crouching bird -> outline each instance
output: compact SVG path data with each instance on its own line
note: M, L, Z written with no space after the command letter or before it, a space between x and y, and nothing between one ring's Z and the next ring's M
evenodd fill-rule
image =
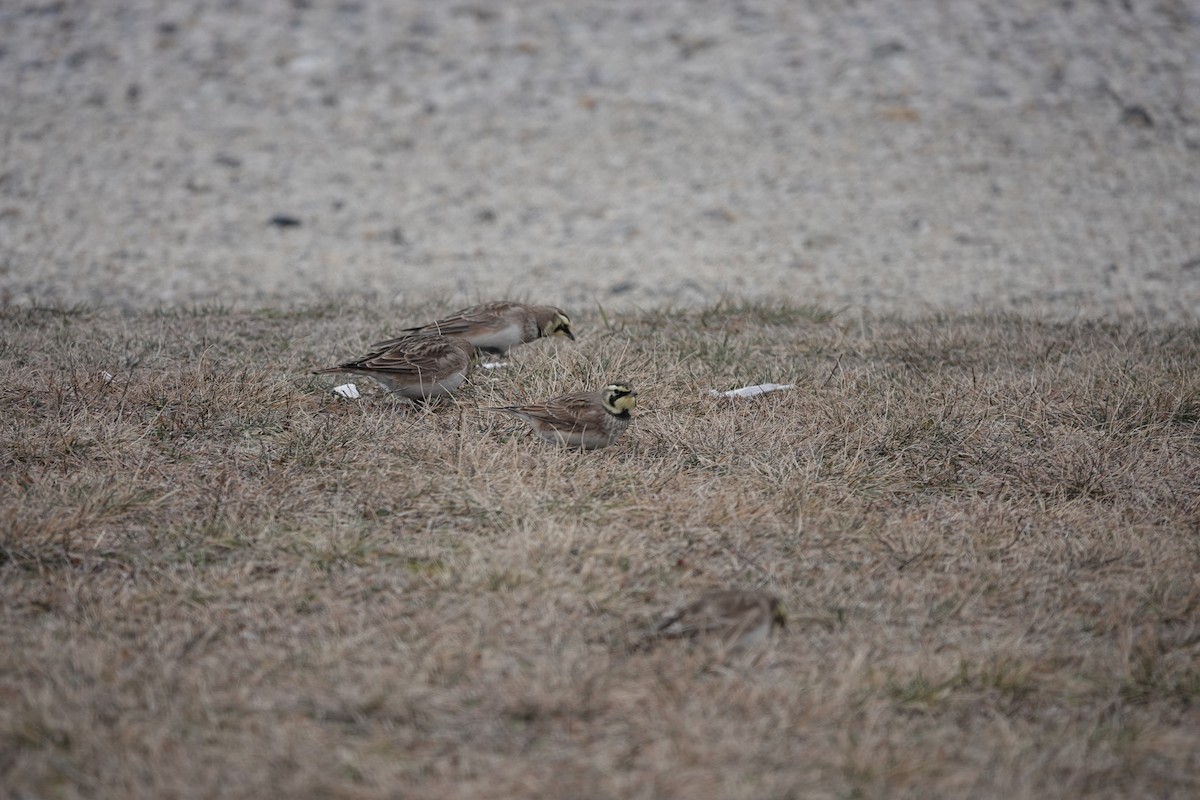
M597 391L568 394L539 403L524 405L487 408L483 410L505 413L518 417L527 423L534 434L544 441L566 447L587 450L604 448L615 442L630 424L637 394L629 383L616 382L607 385Z

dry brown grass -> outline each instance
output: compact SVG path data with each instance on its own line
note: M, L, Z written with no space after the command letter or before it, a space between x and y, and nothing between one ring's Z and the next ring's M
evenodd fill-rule
M1200 772L1200 329L1054 324L1016 317L933 318L904 322L729 304L697 313L652 312L619 318L576 310L579 344L533 344L431 414L371 393L358 402L336 399L309 373L431 313L372 309L122 315L63 309L1 312L4 417L0 422L0 786L12 797L586 797L647 798L1196 796ZM678 641L635 653L629 647L662 613L716 585L763 586L783 597L792 622L763 652L728 657ZM622 377L638 385L643 412L617 446L587 455L551 449L476 407L589 386ZM737 403L704 396L705 388L794 379L797 390Z

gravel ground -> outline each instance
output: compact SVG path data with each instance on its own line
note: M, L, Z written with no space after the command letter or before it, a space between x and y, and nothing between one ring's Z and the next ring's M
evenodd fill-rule
M1179 0L1104 2L741 2L424 2L13 0L0 7L0 303L84 302L136 307L205 303L247 306L328 300L463 302L503 295L613 307L705 303L724 293L903 313L987 307L1063 316L1195 319L1200 305L1200 5Z

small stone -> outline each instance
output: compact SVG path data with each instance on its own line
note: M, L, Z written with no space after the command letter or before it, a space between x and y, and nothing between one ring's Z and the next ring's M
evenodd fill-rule
M733 211L726 207L713 207L702 212L702 216L706 219L727 224L736 221L736 216Z
M1122 112L1120 123L1134 127L1149 128L1154 126L1153 119L1147 110L1143 107L1139 105L1131 105L1125 107Z
M905 44L896 40L892 40L877 45L872 48L872 57L876 60L882 60L906 51L907 48Z

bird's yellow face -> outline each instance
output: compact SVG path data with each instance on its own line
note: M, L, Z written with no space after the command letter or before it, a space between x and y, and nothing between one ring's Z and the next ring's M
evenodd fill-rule
M544 337L559 336L564 336L574 341L575 337L570 328L570 320L563 312L559 311L550 320L546 325L543 331Z
M629 384L621 383L607 385L603 391L603 404L612 414L627 414L633 410L636 404L636 397L637 393Z

